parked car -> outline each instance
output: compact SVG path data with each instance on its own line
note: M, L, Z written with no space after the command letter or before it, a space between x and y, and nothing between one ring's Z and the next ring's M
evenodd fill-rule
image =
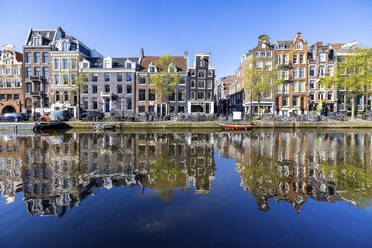
M52 117L50 113L46 113L42 115L40 119L42 120L40 121L45 121L43 122L48 121L52 119Z
M0 121L16 121L14 122L21 121L25 121L27 120L26 116L20 113L7 113L5 114L0 116Z
M81 119L84 120L102 120L104 118L104 114L100 112L96 111L87 111L83 113L80 116Z
M66 110L57 110L52 113L52 118L51 118L52 120L61 121L67 121L71 119L71 117L72 117L70 112Z

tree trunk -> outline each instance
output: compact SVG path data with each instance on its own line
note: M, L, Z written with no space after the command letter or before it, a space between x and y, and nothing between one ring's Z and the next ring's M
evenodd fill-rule
M355 120L355 98L353 95L351 99L352 104L351 111L351 120Z
M77 101L77 119L80 120L80 100L81 88L79 84L78 88Z
M260 105L260 99L259 97L257 104L258 102L258 118L259 120L261 116Z

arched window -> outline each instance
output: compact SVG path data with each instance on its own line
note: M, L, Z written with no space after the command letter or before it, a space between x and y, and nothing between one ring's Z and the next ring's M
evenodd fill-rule
M60 96L59 91L56 91L55 96L55 101L57 101L55 102L60 101Z

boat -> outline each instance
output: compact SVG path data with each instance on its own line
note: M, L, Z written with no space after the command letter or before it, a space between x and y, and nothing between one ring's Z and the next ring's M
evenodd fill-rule
M220 126L225 130L250 130L255 127L254 126L251 122L251 124L237 124L223 123L219 123Z

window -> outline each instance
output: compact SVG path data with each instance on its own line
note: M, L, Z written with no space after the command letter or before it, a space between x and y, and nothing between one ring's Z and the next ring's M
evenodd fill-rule
M178 91L178 93L177 100L180 101L184 101L183 96L183 95L182 91Z
M35 52L34 55L34 63L40 63L40 53L39 52Z
M298 96L292 96L292 105L293 107L297 107L298 105Z
M305 92L305 82L304 81L300 81L300 92Z
M132 64L130 63L126 63L126 67L127 69L131 69L132 68Z
M286 69L284 71L284 80L288 80L289 78L289 71L290 70Z
M204 78L205 76L205 71L203 70L198 70L198 77L200 78Z
M6 75L11 75L12 70L10 69L6 69Z
M132 86L131 85L127 85L127 94L132 94Z
M193 70L190 70L190 74L191 76L195 76L195 70L191 69Z
M145 84L146 82L146 81L145 77L140 77L139 80L139 84Z
M92 85L92 94L97 94L97 85Z
M149 93L148 97L149 101L155 101L155 90L153 89L149 89Z
M93 82L97 82L98 80L98 74L93 74L92 76L92 80Z
M7 98L6 96L7 100L12 100L12 94L6 94Z
M318 99L320 100L324 100L324 94L325 93L321 92L319 93L318 94Z
M282 84L279 84L277 87L277 93L281 94L282 92Z
M276 57L276 63L278 64L282 64L281 56L282 58L281 54L277 54Z
M320 80L318 83L318 89L323 90L324 90L324 86L321 82Z
M66 90L64 93L64 101L67 102L69 97L68 93Z
M19 100L19 94L14 94L14 100Z
M293 78L298 78L298 68L294 68L293 71Z
M49 76L49 68L48 67L44 67L43 70L43 74L44 78L48 78Z
M117 92L118 94L122 94L122 85L117 85Z
M191 88L195 88L195 80L191 80Z
M315 76L315 66L310 66L309 76Z
M49 53L45 53L44 51L43 56L43 63L49 63Z
M204 67L206 64L204 60L205 59L200 58L200 59L199 63L200 67Z
M68 43L66 42L62 42L62 51L67 51L68 49Z
M145 96L146 92L145 89L139 89L139 101L145 101Z
M320 77L324 76L324 66L320 66L319 69L319 75Z
M144 113L145 111L145 106L139 106L138 109L139 114L140 113Z
M71 68L72 70L76 70L77 66L77 60L74 58L72 58L71 61Z
M26 92L29 93L32 91L32 87L31 83L27 83L26 86Z
M155 66L150 66L150 72L155 72Z
M266 57L266 52L264 51L261 52L261 57L264 58Z
M60 78L59 74L55 74L55 79L54 77L55 81L54 79L55 83L55 84L59 84L60 82Z
M255 53L255 57L258 58L259 58L260 54L260 52L256 51Z
M205 81L203 80L198 80L198 88L205 88Z
M285 83L284 86L284 94L288 94L289 92L289 83Z
M298 54L293 54L293 64L298 64Z
M319 62L325 62L326 60L326 53L320 53L319 56Z
M59 70L59 59L54 59L54 68L55 70Z
M127 104L127 110L131 110L132 108L132 99L131 98L127 98L127 102L126 100Z
M293 82L292 84L293 92L298 92L298 83L297 82Z
M310 80L309 83L309 88L311 89L315 89L315 81L314 80Z
M208 70L208 77L213 77L213 70Z
M34 70L34 76L36 77L40 77L40 67L35 67Z
M89 63L83 63L83 68L88 68L89 67Z
M20 79L16 78L15 80L14 78L14 87L19 88L20 88Z
M95 111L98 107L98 105L97 98L93 98L93 108Z
M110 81L110 74L108 73L104 73L104 81L106 82Z
M32 63L32 54L28 52L26 54L26 63Z
M30 78L32 75L32 68L28 67L26 69L26 78Z
M333 100L333 93L332 92L328 92L327 97L328 100L331 101Z
M191 93L191 99L194 100L195 100L195 92L193 90Z
M0 75L2 75L3 71L0 67Z
M296 42L296 50L302 50L303 48L303 47L302 43L298 42L297 44Z
M68 60L69 59L65 58L63 60L63 69L66 70L69 68L68 64Z
M327 71L328 71L328 75L331 76L333 76L333 66L328 66Z
M104 85L104 89L105 93L109 93L110 91L110 85Z
M304 58L304 54L302 52L300 55L300 64L304 64L305 62Z
M10 65L11 64L10 59L6 59L6 65Z
M315 97L313 93L311 93L310 96L310 100L313 101L315 100Z
M302 67L300 69L300 78L305 78L305 69L306 68Z
M0 101L4 101L5 99L5 95L4 94L0 94Z
M208 80L207 83L207 87L208 89L212 89L212 80Z
M267 57L270 58L272 57L272 52L270 51L267 52Z
M126 80L128 82L132 82L132 74L131 73L127 73L126 76L127 77Z
M266 61L265 64L264 70L267 71L272 70L272 62L270 61Z
M7 88L11 88L12 86L12 79L6 79L6 86Z
M198 100L204 100L205 99L205 95L204 91L198 91Z
M289 58L288 54L284 54L283 57L283 63L285 64L289 64Z
M282 99L282 106L284 107L288 107L288 97L287 96L283 96Z
M263 63L261 60L260 62L256 62L256 66L257 70L262 70L263 68Z
M117 82L122 82L122 73L120 72L118 73L117 74Z

